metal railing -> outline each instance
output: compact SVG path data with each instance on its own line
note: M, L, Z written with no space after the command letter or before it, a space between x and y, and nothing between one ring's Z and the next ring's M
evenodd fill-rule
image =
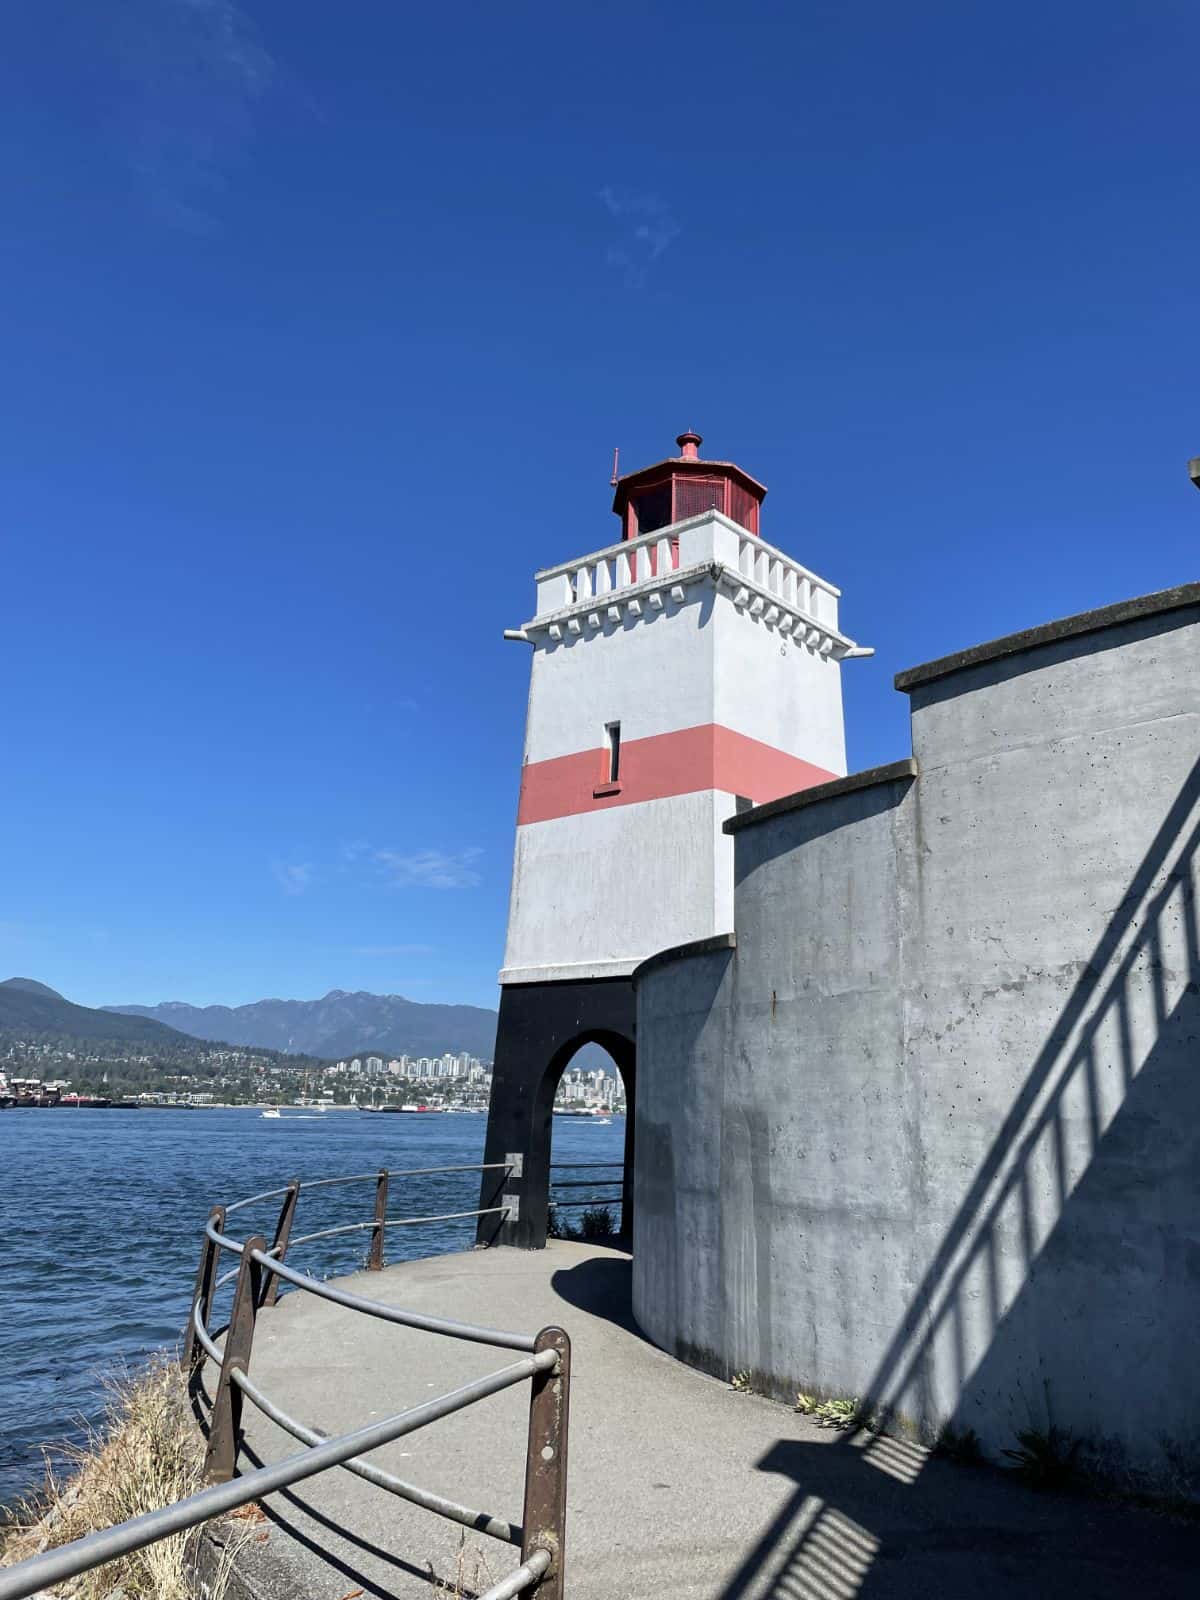
M584 1161L551 1163L549 1169L549 1206L554 1211L571 1208L617 1210L623 1213L624 1169L623 1160L608 1162ZM559 1171L577 1172L586 1170L617 1170L618 1176L614 1178L556 1178L553 1174ZM581 1198L559 1198L558 1192L567 1189L588 1189L588 1195ZM619 1191L616 1195L596 1194L596 1190L615 1188ZM623 1216L615 1231L619 1233L624 1220Z
M206 1361L220 1367L209 1416L204 1475L209 1487L170 1505L0 1570L0 1600L20 1600L106 1562L186 1530L338 1465L379 1488L446 1519L520 1549L521 1563L478 1600L507 1600L523 1592L543 1600L563 1600L567 1451L571 1344L563 1329L551 1326L532 1334L503 1331L419 1313L361 1296L299 1271L284 1261L288 1250L317 1239L371 1229L367 1270L381 1269L386 1229L516 1210L515 1195L496 1207L418 1217L387 1217L390 1179L494 1170L519 1177L519 1159L485 1165L394 1170L289 1185L211 1209L205 1229L180 1363L195 1393ZM335 1438L327 1438L282 1410L248 1375L259 1315L274 1305L280 1281L356 1312L422 1331L519 1352L521 1358L437 1398ZM460 1504L407 1482L362 1459L369 1452L524 1381L531 1383L522 1524ZM362 1182L376 1184L372 1219L292 1236L300 1192ZM237 1477L243 1403L248 1402L305 1447L296 1453ZM261 1232L239 1241L224 1231L231 1214L271 1200L282 1200L270 1247ZM210 1325L216 1293L228 1282L235 1283L228 1324L214 1332ZM222 1250L238 1256L238 1266L222 1275L219 1271Z

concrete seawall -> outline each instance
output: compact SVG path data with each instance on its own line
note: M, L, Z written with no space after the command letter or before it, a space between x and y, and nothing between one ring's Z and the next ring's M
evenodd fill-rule
M1055 1425L1080 1437L1104 1469L1170 1492L1200 1493L1200 1376L1189 1354L1200 1317L1200 940L1195 896L1200 825L1200 585L1019 635L900 677L912 699L913 761L763 807L735 819L735 944L649 963L638 979L638 1085L633 1308L643 1329L663 1347L716 1373L750 1370L772 1391L868 1396L929 1436L945 1423L973 1428L992 1452L1012 1444L1018 1429Z

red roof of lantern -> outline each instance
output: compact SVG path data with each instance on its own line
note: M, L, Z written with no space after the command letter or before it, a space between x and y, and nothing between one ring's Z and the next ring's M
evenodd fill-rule
M710 510L718 510L755 535L759 533L760 507L767 489L733 462L700 459L698 451L702 436L689 430L676 438L681 453L617 479L612 510L622 519L624 539L632 538Z

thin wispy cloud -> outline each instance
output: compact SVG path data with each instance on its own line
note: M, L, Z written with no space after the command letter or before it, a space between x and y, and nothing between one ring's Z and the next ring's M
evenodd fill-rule
M286 895L295 896L303 894L312 882L312 869L309 863L288 863L276 860L272 862L271 869L276 880Z
M356 956L385 958L431 954L434 947L423 944L396 944L394 945L366 945L354 947L353 952Z
M271 86L276 65L246 12L232 0L130 0L120 8L113 38L121 81L120 126L136 182L152 208L165 220L188 231L209 233L217 227L212 204L227 185L229 172L244 155L254 133L254 107Z
M386 850L376 851L373 858L388 883L395 887L422 887L443 890L475 887L483 880L474 864L482 855L482 849L473 847L453 853L429 849L407 854Z
M638 190L624 185L606 185L598 192L611 217L619 226L619 237L611 242L606 251L606 263L620 273L628 287L641 287L646 281L649 269L658 261L682 230L667 203L656 193Z

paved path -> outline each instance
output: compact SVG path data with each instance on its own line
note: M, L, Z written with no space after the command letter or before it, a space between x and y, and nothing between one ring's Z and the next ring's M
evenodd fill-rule
M958 1467L886 1438L848 1441L763 1398L739 1394L669 1358L639 1336L629 1316L629 1261L617 1251L557 1242L542 1252L495 1250L440 1257L342 1281L359 1292L419 1310L526 1332L558 1322L573 1341L567 1600L889 1600L1012 1597L1081 1600L1200 1596L1200 1526L1135 1509L1035 1493L990 1470ZM460 1530L337 1469L270 1500L268 1538L251 1547L250 1587L288 1600L345 1600L358 1589L370 1596L431 1596L430 1571L480 1590L519 1563L511 1548ZM261 1319L250 1373L291 1414L331 1434L389 1415L506 1363L507 1354L374 1321L297 1292ZM522 1385L377 1452L373 1459L400 1476L516 1522L520 1517L528 1389ZM247 1407L249 1458L276 1459L296 1444Z

